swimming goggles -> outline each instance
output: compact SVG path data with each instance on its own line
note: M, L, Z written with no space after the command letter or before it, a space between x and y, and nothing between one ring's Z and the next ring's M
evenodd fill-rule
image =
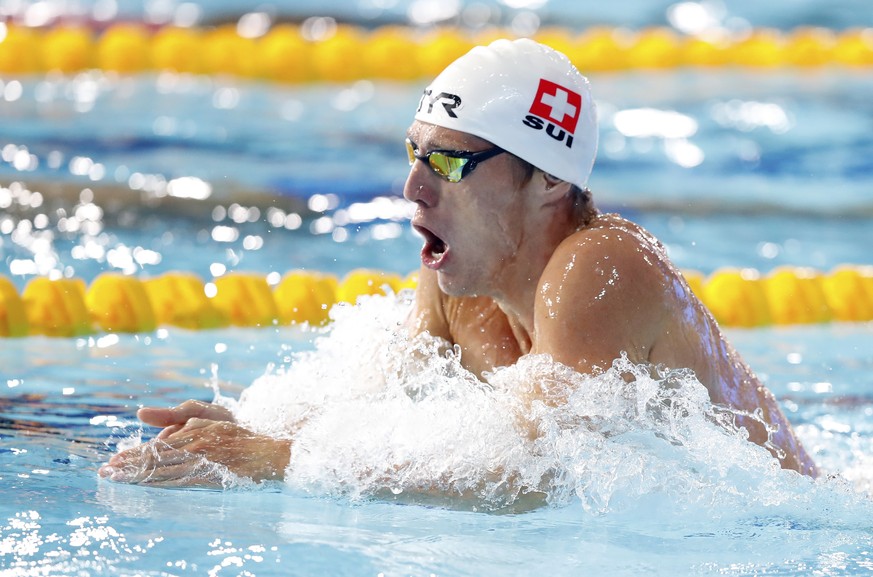
M476 152L453 151L447 150L434 150L424 155L419 155L415 146L410 139L405 139L410 167L414 164L416 159L427 163L432 170L441 177L451 183L457 183L470 174L478 164L506 151L498 147Z

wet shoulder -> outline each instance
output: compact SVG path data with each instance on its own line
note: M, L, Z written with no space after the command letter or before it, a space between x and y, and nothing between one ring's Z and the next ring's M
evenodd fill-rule
M617 214L610 213L598 215L587 225L567 239L576 242L604 242L611 246L623 245L630 249L642 249L653 251L664 252L664 247L657 238L641 226Z
M646 362L676 307L671 295L674 274L660 244L643 228L618 216L604 215L569 237L558 247L540 279L535 310L536 319L556 318L568 326L599 327L590 338L612 343L612 355L626 350L635 362Z
M583 274L592 271L606 274L621 269L625 275L633 277L637 275L650 276L662 276L672 268L663 245L650 233L641 226L615 214L604 214L598 216L587 225L565 239L556 250L547 268L547 273L560 272L564 275L567 271L576 270Z

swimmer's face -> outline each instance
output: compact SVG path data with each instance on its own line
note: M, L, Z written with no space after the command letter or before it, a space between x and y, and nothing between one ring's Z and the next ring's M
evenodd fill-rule
M496 296L500 289L500 281L508 267L514 267L519 245L524 237L525 212L530 209L524 189L526 180L522 163L510 154L497 154L481 162L458 182L449 182L422 160L413 161L403 195L417 204L412 223L414 228L424 239L421 258L423 265L437 271L441 289L449 295L481 295ZM450 151L479 152L494 149L492 143L472 135L417 121L409 128L407 135L419 158L435 150Z

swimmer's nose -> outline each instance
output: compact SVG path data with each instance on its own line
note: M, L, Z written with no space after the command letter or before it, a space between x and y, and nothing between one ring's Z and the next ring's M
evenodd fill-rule
M404 188L404 197L408 200L429 207L434 205L436 201L436 192L432 186L427 182L429 177L432 173L426 163L416 160L411 167Z

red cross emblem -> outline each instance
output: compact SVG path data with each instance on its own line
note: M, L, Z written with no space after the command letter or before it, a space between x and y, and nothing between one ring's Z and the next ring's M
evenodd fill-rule
M535 99L530 109L531 113L544 119L550 121L570 134L574 134L582 107L582 96L559 85L541 78Z

